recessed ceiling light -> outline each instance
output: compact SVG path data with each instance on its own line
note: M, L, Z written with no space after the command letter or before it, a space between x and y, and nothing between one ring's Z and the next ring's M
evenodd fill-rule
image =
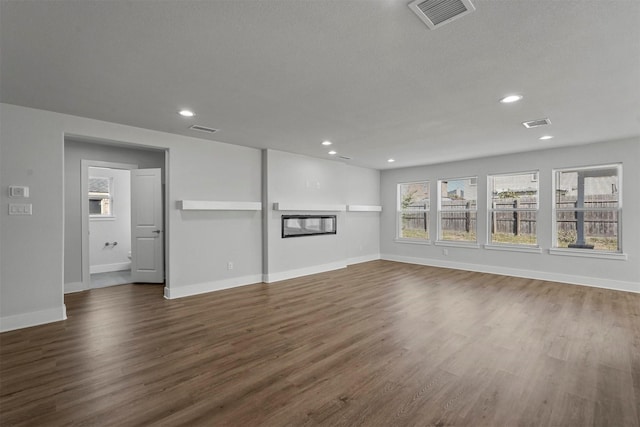
M386 161L390 163L396 162L395 161L395 159L391 158Z
M337 152L333 150L328 152L329 155L333 155L337 154Z
M522 99L524 97L521 95L508 95L500 100L501 103L513 103L518 101Z
M195 116L195 113L193 111L185 109L179 111L179 114L184 117L191 117Z
M333 142L326 140L322 142L322 145L327 146L329 146L333 144L331 143Z
M553 136L549 135L544 135L546 136L542 136L538 139L543 140L548 140L553 138Z

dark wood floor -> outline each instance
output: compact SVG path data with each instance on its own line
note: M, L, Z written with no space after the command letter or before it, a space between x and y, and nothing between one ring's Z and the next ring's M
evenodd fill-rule
M639 426L640 407L640 294L380 261L375 261L336 271L268 285L260 284L171 301L163 300L161 286L126 285L66 295L68 321L0 334L0 425L139 425L282 426L286 425L367 426Z

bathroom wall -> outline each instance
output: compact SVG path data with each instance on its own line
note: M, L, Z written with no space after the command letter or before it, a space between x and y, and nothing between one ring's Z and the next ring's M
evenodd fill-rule
M112 215L108 217L89 217L89 245L90 273L99 273L126 270L130 269L131 263L128 255L131 250L131 213L130 170L99 168L89 167L89 178L96 177L112 179Z

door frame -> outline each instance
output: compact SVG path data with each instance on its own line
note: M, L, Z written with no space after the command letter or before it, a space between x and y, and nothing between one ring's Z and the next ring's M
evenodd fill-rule
M137 164L120 163L104 161L81 159L81 215L82 219L81 224L81 253L82 275L82 282L83 290L87 290L91 288L90 278L89 223L89 213L88 186L89 175L88 172L89 167L98 167L114 169L128 170L139 169Z

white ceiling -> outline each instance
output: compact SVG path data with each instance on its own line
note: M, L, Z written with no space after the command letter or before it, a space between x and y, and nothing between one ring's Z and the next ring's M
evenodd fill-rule
M429 30L407 6L410 0L314 0L108 1L66 0L48 1L0 0L0 94L3 102L230 143L330 158L321 142L330 138L339 154L353 157L351 163L380 169L441 162L640 135L640 0L473 1L477 11L436 30ZM520 122L549 116L553 124L543 129L525 129ZM500 97L515 92L525 95L520 103L509 105L499 104ZM192 123L219 129L212 136L187 129ZM198 115L188 120L175 114L179 108L191 107ZM549 133L556 138L539 142L539 136Z

